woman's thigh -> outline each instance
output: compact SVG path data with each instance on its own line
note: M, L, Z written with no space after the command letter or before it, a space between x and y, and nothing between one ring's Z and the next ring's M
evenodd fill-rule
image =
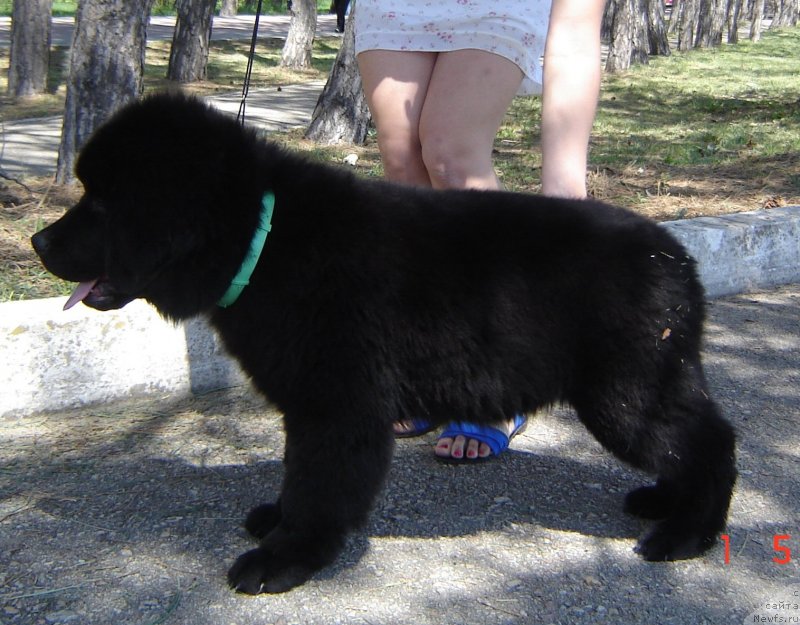
M452 173L457 177L467 177L462 182L456 181L446 186L475 186L493 189L494 172L491 165L491 154L495 137L509 107L521 84L523 74L519 67L508 59L482 50L467 49L438 54L428 86L419 120L419 132L428 169L436 168L436 160L443 161L442 167L448 167L448 161L461 171Z
M378 140L387 175L391 179L420 184L429 184L420 156L419 123L431 76L437 57L436 53L377 50L369 50L360 53L357 58L365 94L377 130Z

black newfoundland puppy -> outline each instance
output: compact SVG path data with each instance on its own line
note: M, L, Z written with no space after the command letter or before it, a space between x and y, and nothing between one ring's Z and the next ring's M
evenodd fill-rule
M81 200L56 222L33 236L33 245L47 269L64 279L81 283L71 299L100 310L116 309L136 298L146 299L171 321L204 314L260 390L285 414L285 478L278 501L252 509L244 524L260 545L239 557L227 575L232 588L249 594L288 591L336 558L346 534L364 523L389 469L393 446L392 422L422 416L439 424L454 418L477 422L495 421L559 402L568 403L598 440L623 461L657 476L655 484L632 491L624 502L628 512L657 521L636 548L647 561L696 557L713 545L725 522L736 475L734 434L710 397L699 356L705 304L693 261L668 232L640 216L593 201L573 201L502 192L432 191L365 179L282 150L199 101L181 96L155 96L127 107L96 132L81 153L76 171L86 190Z

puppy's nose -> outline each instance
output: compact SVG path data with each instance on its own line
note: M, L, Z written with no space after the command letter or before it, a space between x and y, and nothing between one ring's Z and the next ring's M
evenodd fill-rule
M49 238L44 230L42 230L34 234L31 238L31 243L34 250L40 257L46 253L49 246Z

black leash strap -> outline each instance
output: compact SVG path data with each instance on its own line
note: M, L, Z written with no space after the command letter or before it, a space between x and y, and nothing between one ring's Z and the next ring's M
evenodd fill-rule
M254 58L258 32L260 15L262 8L262 0L258 0L251 43L247 65L243 84L242 95L239 108L237 115L237 120L244 126L245 118L246 100L248 95Z

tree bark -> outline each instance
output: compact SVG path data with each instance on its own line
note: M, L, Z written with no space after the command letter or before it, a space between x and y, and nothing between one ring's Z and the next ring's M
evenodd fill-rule
M347 21L341 47L325 87L312 114L312 119L305 135L308 139L324 144L350 143L355 144L363 144L366 138L371 119L355 57L354 31L352 13L356 10L354 6L351 11L351 16Z
M667 32L669 38L677 35L678 29L684 10L684 0L673 0L670 15Z
M743 0L733 0L729 6L728 35L727 42L730 44L736 44L739 40L738 35L739 23L743 4Z
M671 52L667 33L667 27L665 19L665 12L663 0L647 0L648 10L648 15L647 32L649 47L649 53L653 55L669 56Z
M212 20L215 0L176 0L177 19L171 49L167 74L167 78L181 83L186 83L205 79L206 75L212 26Z
M752 42L756 42L760 40L761 31L763 16L765 0L753 0L752 16L749 37Z
M800 0L779 0L777 9L770 28L779 28L796 26L798 22L798 15L800 12Z
M721 45L726 16L728 11L728 6L729 0L701 0L700 16L697 33L695 39L695 47L715 47Z
M611 0L608 5L612 11L610 47L605 68L608 72L625 70L635 63L648 63L647 0Z
M12 22L10 48L10 62L8 74L8 94L17 97L27 97L44 93L47 86L47 80L51 39L51 22L52 0L14 0L12 10Z
M238 11L238 0L222 0L220 9L219 14L222 17L233 17L237 15Z
M678 25L678 34L677 49L681 51L685 51L690 49L694 46L695 36L699 19L700 4L700 0L683 0L680 21Z
M296 69L303 69L311 66L313 43L316 30L317 16L317 5L316 0L292 0L291 17L289 32L282 51L281 66Z
M73 180L73 167L77 153L95 129L111 116L117 109L141 95L144 64L147 22L153 0L81 0L78 4L73 42L71 50L62 135L57 165L56 178L59 183Z

